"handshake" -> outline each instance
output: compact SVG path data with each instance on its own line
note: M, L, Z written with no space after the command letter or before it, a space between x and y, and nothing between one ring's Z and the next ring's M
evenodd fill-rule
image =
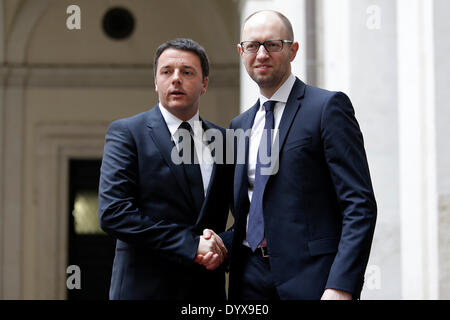
M201 235L196 257L194 261L195 262L206 267L209 270L213 270L219 267L227 256L227 250L224 245L222 239L213 231L209 229L205 229Z

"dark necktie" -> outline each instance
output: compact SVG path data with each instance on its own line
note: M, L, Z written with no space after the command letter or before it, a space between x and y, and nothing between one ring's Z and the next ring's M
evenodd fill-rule
M194 142L192 135L193 133L191 126L188 122L184 122L180 125L179 129L188 131L181 135L180 133L180 156L183 161L183 165L193 199L195 203L197 215L200 211L204 200L204 192L203 181L200 166L198 163L198 158L196 154ZM189 137L189 139L183 139L188 141L183 141L182 137ZM186 151L190 154L182 154Z
M255 174L255 179L252 198L250 205L247 235L247 240L249 243L252 250L255 251L264 238L263 200L264 190L269 178L267 171L270 166L270 161L269 164L261 163L260 154L260 150L267 150L266 154L262 153L263 157L267 156L270 160L272 143L272 131L274 128L274 117L273 112L276 101L266 101L263 106L266 112L265 117L265 125L258 152ZM261 172L261 169L266 169L265 172Z

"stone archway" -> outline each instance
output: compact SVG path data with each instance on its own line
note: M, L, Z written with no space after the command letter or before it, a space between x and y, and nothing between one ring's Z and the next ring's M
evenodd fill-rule
M0 167L0 240L0 299L64 299L67 261L66 253L67 237L67 162L72 158L101 157L105 132L108 124L113 120L149 109L156 101L152 86L153 73L151 59L154 49L144 44L152 34L137 33L129 48L118 49L121 54L116 54L109 48L118 48L119 44L102 40L98 29L93 42L86 42L83 60L61 46L51 55L47 55L45 46L50 46L66 38L68 34L65 25L66 12L64 6L71 1L41 0L24 0L17 8L17 12L7 36L4 67L0 71L4 85L0 92L3 96L0 117L2 123ZM222 1L196 0L194 6L185 6L184 14L193 15L196 9L203 10L192 32L194 38L202 38L211 51L212 71L209 92L202 102L205 107L203 117L214 122L222 121L238 113L239 60L230 57L235 50L226 48L234 41L234 25L238 18L228 19L237 5L233 2L224 10ZM89 26L96 27L103 11L98 2L79 0L80 5L87 21L94 19ZM127 5L137 4L141 12L149 2L142 0L124 1ZM102 41L104 46L89 51L90 47ZM70 33L76 41L80 41L80 33ZM53 21L61 22L61 28L55 26ZM203 24L210 25L205 32L202 28ZM162 40L161 30L154 30ZM172 0L164 2L176 2L185 3L181 0ZM89 5L98 6L89 11ZM91 51L95 59L89 60ZM221 41L216 41L218 34ZM139 50L132 49L141 46Z
M24 90L27 74L23 67L12 68L8 66L22 66L25 62L25 54L27 44L37 23L50 2L49 0L37 1L28 0L23 2L17 15L14 19L11 34L1 41L4 49L4 63L7 67L1 69L2 85L1 90L2 106L0 120L2 124L3 131L1 136L2 140L0 146L2 150L1 169L2 184L0 188L2 229L0 233L2 247L0 251L2 269L1 276L1 297L7 299L16 299L22 297L23 279L21 269L23 262L22 250L23 246L23 209L23 151L24 125L23 121L24 111Z

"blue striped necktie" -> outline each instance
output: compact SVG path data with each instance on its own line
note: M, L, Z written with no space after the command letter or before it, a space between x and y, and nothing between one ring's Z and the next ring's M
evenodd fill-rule
M259 147L256 166L254 187L250 207L247 234L247 240L252 250L255 251L258 247L264 238L264 228L263 205L263 198L265 187L269 178L269 174L262 174L261 169L270 167L271 163L265 164L261 163L260 154L260 150L266 149L268 153L262 155L270 159L272 146L272 131L274 128L274 115L273 113L276 101L271 101L269 100L263 104L266 113L265 116L265 123L264 130Z

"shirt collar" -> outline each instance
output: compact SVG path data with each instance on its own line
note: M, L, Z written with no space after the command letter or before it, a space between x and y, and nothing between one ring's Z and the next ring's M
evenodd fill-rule
M177 131L179 127L183 121L175 116L171 113L160 103L159 102L160 109L163 117L170 132L173 137ZM197 109L197 112L192 118L187 121L191 126L194 130L195 126L194 128L195 121L200 121L199 115L199 111Z
M283 84L275 93L270 99L269 99L261 94L260 95L259 100L260 98L260 109L266 101L270 100L280 102L286 104L293 87L296 80L295 76L291 73L291 74L288 78Z

